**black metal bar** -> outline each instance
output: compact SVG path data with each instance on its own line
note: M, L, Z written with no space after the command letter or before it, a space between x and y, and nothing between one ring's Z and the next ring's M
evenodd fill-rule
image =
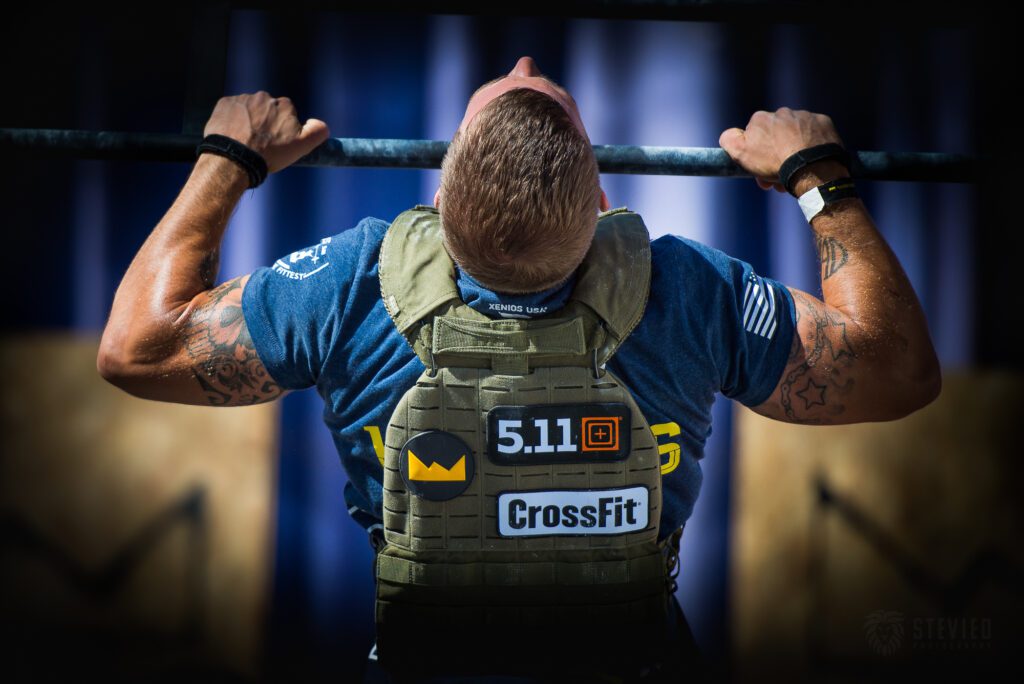
M194 162L195 148L202 138L196 135L83 131L50 129L6 129L0 129L0 152L7 154L49 155L88 159L182 162ZM733 177L751 177L720 148L628 146L594 145L601 173ZM439 168L448 145L448 141L387 139L331 138L295 164L299 166L342 167ZM851 151L853 178L937 182L976 182L979 160L971 156L930 152Z

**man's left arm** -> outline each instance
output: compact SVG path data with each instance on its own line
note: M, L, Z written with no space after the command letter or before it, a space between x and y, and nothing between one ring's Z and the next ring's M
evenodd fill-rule
M755 405L753 396L745 403L757 413L780 421L813 424L839 424L894 420L904 417L935 400L941 390L941 370L922 308L910 281L859 197L853 196L828 205L812 218L810 225L821 259L822 299L787 285L781 302L792 303L795 328L786 364L772 364L772 370L782 367L774 390ZM797 151L825 143L843 145L830 116L783 107L774 112L757 111L746 129L728 128L719 139L725 150L740 166L754 175L761 188L787 190L779 180L780 166ZM822 159L804 166L792 178L792 194L798 198L819 185L849 177L851 171L835 159ZM783 350L775 349L776 359Z

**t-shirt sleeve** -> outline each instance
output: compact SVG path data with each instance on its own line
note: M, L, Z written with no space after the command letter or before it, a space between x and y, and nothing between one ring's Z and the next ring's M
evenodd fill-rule
M722 251L687 238L679 238L692 252L694 274L696 281L693 293L703 314L707 346L714 367L717 372L720 390L723 395L749 407L763 403L773 392L786 365L795 328L795 307L791 293L780 281L757 274L750 263L731 256Z
M323 238L317 243L292 252L253 272L243 291L242 310L255 351L271 376L282 388L295 390L309 388L317 383L326 353L341 328L343 309L339 304L352 277L351 251L346 251L346 243L357 237L355 229Z

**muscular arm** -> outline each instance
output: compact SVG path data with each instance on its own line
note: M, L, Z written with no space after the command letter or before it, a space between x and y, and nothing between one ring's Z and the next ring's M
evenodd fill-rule
M788 422L812 424L836 424L900 419L933 401L941 389L941 373L920 304L899 262L875 226L863 202L857 197L839 201L812 219L811 225L821 265L821 284L824 301L790 286L796 308L797 323L787 364L771 397L752 409L761 415ZM794 191L797 196L821 183L848 175L847 170L835 161L822 161L811 165L798 176Z
M227 223L250 180L240 165L221 156L208 153L199 156L183 189L136 255L118 288L97 356L97 369L105 379L138 397L180 403L226 406L260 403L282 396L285 392L272 380L255 352L241 309L241 295L249 275L213 287L219 263L219 248ZM302 125L289 97L274 97L263 91L220 98L203 133L225 135L251 148L265 159L269 174L284 169L327 139L329 131L324 121L310 118Z
M286 393L270 377L255 352L241 310L241 296L248 274L212 288L219 261L219 247L228 219L249 182L245 172L233 162L217 155L202 154L178 198L139 250L116 292L110 316L101 340L96 368L107 381L138 397L169 402L223 406L247 405L272 400Z

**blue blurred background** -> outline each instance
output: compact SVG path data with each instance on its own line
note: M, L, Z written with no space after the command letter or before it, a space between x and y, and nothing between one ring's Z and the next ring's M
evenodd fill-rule
M864 24L745 23L332 12L270 13L236 8L230 19L225 95L262 90L294 100L300 116L324 119L335 136L450 139L472 90L528 55L574 95L594 144L716 146L724 128L746 125L753 111L784 106L829 114L849 150L980 152L990 143L984 124L993 104L985 98L986 35L973 20L940 24L880 21ZM173 200L189 173L187 164L39 160L3 170L9 261L5 274L23 293L5 301L4 330L67 329L97 336L103 328L116 287L139 246ZM276 513L273 589L266 654L269 670L337 678L359 670L372 643L372 553L364 533L348 516L341 493L346 480L314 390L283 399ZM96 15L83 10L53 21L32 41L15 39L17 20L6 28L3 126L177 133L182 128L189 24L187 13ZM990 272L982 253L1002 243L997 233L987 232L979 188L965 184L866 181L858 184L876 223L900 259L924 307L944 370L981 364L1020 364L991 325L1000 315L978 293L999 288L1006 274ZM641 212L653 236L672 233L693 238L751 262L758 272L819 295L818 266L809 229L793 197L760 190L752 179L604 175L601 180L612 204ZM273 176L261 188L244 196L226 234L218 282L236 277L374 215L387 220L416 203L432 203L438 171L295 168ZM731 403L720 396L706 450L703 490L683 539L679 598L700 645L715 659L729 656Z

